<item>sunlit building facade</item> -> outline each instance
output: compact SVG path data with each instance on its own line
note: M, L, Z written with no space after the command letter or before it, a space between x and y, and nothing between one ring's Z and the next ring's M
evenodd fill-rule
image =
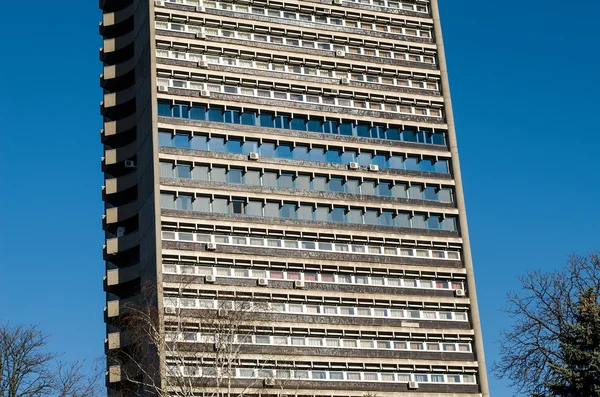
M388 397L403 393L436 396L489 396L451 103L436 0L260 0L216 1L196 0L150 1L101 0L103 46L101 50L104 126L102 131L106 244L103 251L106 262L107 386L109 395L124 394L127 340L118 322L126 303L136 300L144 286L154 285L158 293L155 303L162 331L167 336L174 324L184 324L184 332L170 334L181 350L195 351L203 343L200 313L221 308L222 301L256 301L257 318L265 318L236 342L243 346L231 373L234 395ZM211 377L198 363L185 364L165 358L166 369L185 377ZM208 395L199 381L196 395Z

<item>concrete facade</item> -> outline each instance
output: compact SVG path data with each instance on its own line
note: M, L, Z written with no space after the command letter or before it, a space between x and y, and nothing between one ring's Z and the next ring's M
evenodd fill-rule
M167 370L181 375L199 397L229 392L237 396L391 396L401 393L428 396L489 396L488 386L453 115L437 0L249 0L227 1L195 0L100 0L103 17L100 25L103 99L101 103L105 214L105 260L107 385L108 395L138 395L130 376L137 351L151 351L157 362L136 374L136 381L166 385ZM219 317L223 303L252 301L252 319L244 323L228 391L217 387L208 370L217 352L214 343L200 342L209 317ZM158 332L170 335L162 349L139 339L123 320L130 312L130 304L143 300L155 310ZM147 287L155 291L148 303Z

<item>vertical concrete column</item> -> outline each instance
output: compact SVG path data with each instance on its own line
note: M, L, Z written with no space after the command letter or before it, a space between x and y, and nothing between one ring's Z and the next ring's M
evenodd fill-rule
M475 352L479 367L479 375L481 392L484 397L490 397L489 389L481 326L476 291L473 265L468 228L465 203L459 159L458 149L449 84L447 66L445 55L439 9L437 0L431 0L432 16L434 20L435 40L438 52L438 58L441 74L442 90L445 106L445 113L448 126L448 141L451 153L453 174L456 184L456 200L459 213L459 222L461 234L463 241L463 259L467 273L467 281L471 303L471 318L475 336Z

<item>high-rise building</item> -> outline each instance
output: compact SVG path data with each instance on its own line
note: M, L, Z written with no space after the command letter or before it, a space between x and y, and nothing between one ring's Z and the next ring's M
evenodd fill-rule
M459 162L437 0L100 0L103 74L101 78L105 185L103 189L106 269L107 381L108 395L178 395L390 397L402 392L430 396L489 396ZM141 300L155 315L156 334L146 340L129 319ZM213 332L228 321L232 347L223 348ZM237 309L247 313L233 317Z

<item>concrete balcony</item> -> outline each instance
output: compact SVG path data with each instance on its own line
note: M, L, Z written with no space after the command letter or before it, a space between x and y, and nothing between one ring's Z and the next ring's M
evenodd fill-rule
M122 377L121 376L121 366L119 365L111 365L106 372L106 380L107 384L121 382Z
M103 50L102 50L104 54L112 53L124 48L133 43L134 39L135 41L134 30L124 35L115 38L107 39L103 40Z
M104 161L104 165L110 165L118 163L127 160L131 158L136 155L137 149L137 143L138 142L134 141L126 145L115 149L111 149L105 150Z
M122 22L132 17L136 8L133 3L120 10L115 11L106 13L103 13L102 26L107 27L113 26Z
M114 79L132 71L135 67L138 60L134 57L127 60L121 63L114 65L106 65L104 66L102 78L105 80L109 80Z
M121 333L119 332L108 333L106 340L105 338L105 351L107 352L110 350L115 350L121 348Z
M115 107L119 105L123 104L135 98L136 92L136 86L132 86L124 90L117 92L104 94L104 98L103 105L105 109Z
M107 239L106 242L105 251L107 255L111 255L128 250L134 247L139 244L140 240L139 232L136 231L121 237L116 237Z
M137 200L130 203L116 207L108 208L106 209L106 213L104 218L106 225L118 223L123 221L129 219L137 214L139 209Z
M135 113L119 120L104 122L104 128L102 132L102 138L110 137L129 130L135 127L137 121Z
M104 193L107 195L114 194L123 191L132 187L137 184L137 174L135 171L120 177L108 179L105 180L105 186Z
M141 266L138 262L138 264L125 268L107 270L107 274L104 278L104 290L108 292L110 288L132 281L140 277L140 270Z

